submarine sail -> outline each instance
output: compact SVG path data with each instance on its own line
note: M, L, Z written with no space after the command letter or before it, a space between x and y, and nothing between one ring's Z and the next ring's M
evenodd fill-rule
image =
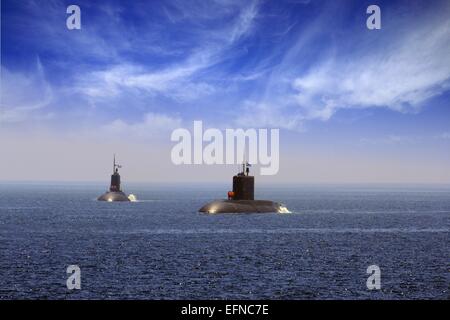
M102 195L96 200L101 201L106 201L110 202L119 201L130 201L129 197L121 190L121 178L119 172L119 168L122 168L122 166L116 163L115 155L114 154L113 165L113 172L111 176L111 181L109 191L108 191Z
M233 191L228 191L228 199L216 200L205 205L199 209L199 212L211 214L220 213L284 213L289 212L283 204L267 200L254 200L254 176L249 176L249 169L250 165L247 161L243 164L242 171L233 177Z

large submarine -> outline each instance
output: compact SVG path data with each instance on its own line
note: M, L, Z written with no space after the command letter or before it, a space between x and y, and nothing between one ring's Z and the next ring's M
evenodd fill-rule
M242 166L242 171L233 177L233 191L228 191L228 199L216 200L205 205L199 209L199 212L210 214L223 213L289 213L288 209L282 204L267 200L254 200L254 176L249 176L249 169L250 165L246 161Z
M111 176L111 182L109 190L97 199L99 201L103 201L114 202L119 201L123 202L128 201L134 201L136 196L132 195L127 196L121 189L121 179L118 170L122 166L116 163L115 156L114 154L113 167L113 173Z

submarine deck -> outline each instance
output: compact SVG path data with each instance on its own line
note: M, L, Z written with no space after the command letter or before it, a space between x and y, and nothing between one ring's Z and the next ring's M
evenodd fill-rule
M212 214L221 213L279 213L286 212L287 209L279 203L267 200L215 200L215 201L208 203L198 210L200 212Z
M112 191L108 192L107 192L100 196L97 200L100 201L114 202L119 201L125 202L126 201L130 201L130 200L126 194L124 192L120 191Z

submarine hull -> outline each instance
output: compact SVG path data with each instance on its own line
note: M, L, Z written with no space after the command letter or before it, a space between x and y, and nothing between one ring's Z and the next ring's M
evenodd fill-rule
M199 212L210 214L223 213L283 213L288 212L286 208L281 204L276 202L265 200L216 200L209 203L200 208Z
M100 201L116 202L117 201L123 202L130 201L130 200L127 195L123 192L119 191L114 191L116 192L107 192L100 196L97 200Z

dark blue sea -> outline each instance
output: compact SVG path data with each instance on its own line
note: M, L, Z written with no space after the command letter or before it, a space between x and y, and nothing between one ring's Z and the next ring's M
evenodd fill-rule
M196 212L202 205L212 200L225 197L229 185L124 185L125 191L136 195L140 201L131 203L112 203L98 202L94 199L105 191L107 185L2 183L0 187L0 299L388 299L450 299L450 188L435 186L339 186L259 187L255 197L283 202L290 210L291 214L250 214L206 215ZM71 290L66 287L67 265L78 265L81 270L81 290ZM381 290L367 290L367 267L371 265L379 265L381 272Z

